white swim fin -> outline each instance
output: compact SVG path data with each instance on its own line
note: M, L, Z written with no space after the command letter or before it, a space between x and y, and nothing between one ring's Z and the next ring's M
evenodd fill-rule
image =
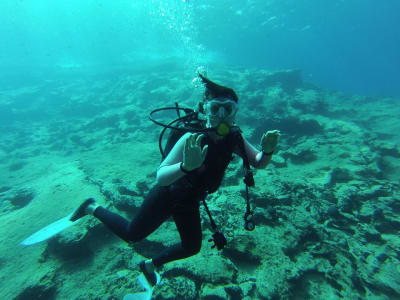
M145 290L144 292L141 292L133 294L129 294L125 296L124 296L123 300L151 300L153 291L155 287L156 286L160 283L161 279L160 275L156 272L157 281L156 285L152 286L148 283L144 275L143 274L139 275L138 279L141 285Z
M20 244L25 246L30 245L31 245L44 241L54 236L69 227L79 222L79 218L77 221L73 222L69 220L72 215L72 213L67 216L52 223L46 226L33 234L20 243Z

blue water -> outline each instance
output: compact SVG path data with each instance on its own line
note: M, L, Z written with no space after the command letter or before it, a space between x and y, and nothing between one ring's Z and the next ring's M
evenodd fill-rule
M398 16L400 1L396 0L329 0L253 0L243 1L221 0L201 0L135 1L129 0L105 1L89 0L85 1L20 0L20 1L0 1L0 80L17 79L42 69L51 68L77 69L82 68L112 68L116 66L137 66L172 58L182 62L189 72L194 72L198 66L212 69L213 65L251 67L273 69L293 68L303 70L304 79L325 88L366 95L400 96L400 22Z

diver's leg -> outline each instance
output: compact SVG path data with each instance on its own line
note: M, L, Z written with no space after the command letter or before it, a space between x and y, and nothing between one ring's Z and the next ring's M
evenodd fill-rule
M155 266L158 267L168 262L189 257L195 255L200 251L202 240L201 219L200 217L199 206L197 202L189 211L174 212L173 217L181 238L181 243L176 244L166 249L157 256L152 261Z
M127 242L136 242L145 238L158 228L172 213L171 206L168 195L168 190L164 187L155 186L157 187L152 188L144 200L138 212L131 222L130 222L121 216L106 209L100 206L94 210L93 215L103 223L114 233Z

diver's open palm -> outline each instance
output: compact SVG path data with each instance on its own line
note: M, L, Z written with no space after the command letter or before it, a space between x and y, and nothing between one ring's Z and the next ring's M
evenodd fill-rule
M209 146L205 145L202 150L201 145L201 141L204 135L191 134L186 140L184 145L183 158L183 163L182 167L187 171L191 171L200 167L203 163L205 159L207 152L208 147Z
M277 146L280 134L279 130L271 130L273 131L268 131L264 134L263 135L261 139L261 143L262 151L269 153L275 151L275 150Z

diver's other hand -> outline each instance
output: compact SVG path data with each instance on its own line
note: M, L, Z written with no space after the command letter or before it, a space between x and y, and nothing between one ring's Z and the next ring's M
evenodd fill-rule
M277 146L280 134L279 130L271 130L273 131L268 131L262 135L261 142L262 151L266 153L269 153L274 152Z
M204 135L191 134L186 140L185 142L183 156L183 162L182 166L184 170L191 171L195 169L200 167L203 163L205 159L207 152L208 147L209 146L205 145L202 150L201 145L201 141Z

